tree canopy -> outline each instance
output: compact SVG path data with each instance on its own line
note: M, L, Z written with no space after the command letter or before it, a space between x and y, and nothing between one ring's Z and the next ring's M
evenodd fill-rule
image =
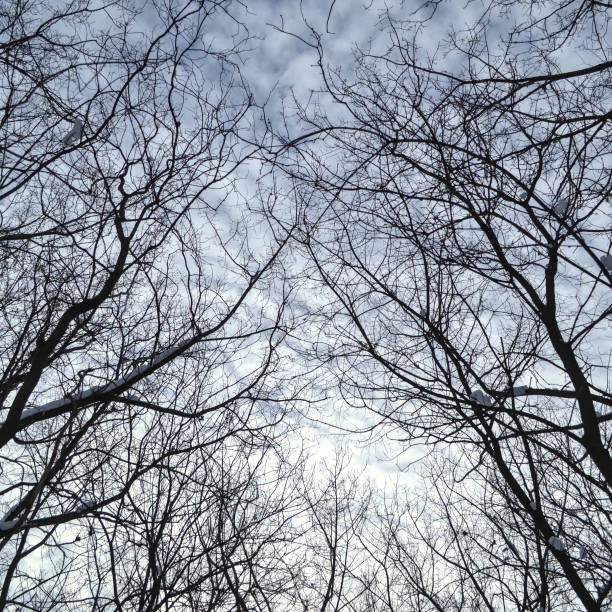
M298 73L288 96L275 87L259 100L257 41L249 6L228 0L18 2L0 5L0 478L0 609L493 611L604 610L612 600L612 397L610 377L612 294L612 77L610 3L579 0L468 1L463 23L447 23L457 7L444 1L363 7L327 1L315 21L301 2L264 29L312 59L315 88L305 94ZM417 460L385 483L370 477L393 469L378 463L371 472L351 460L365 447L374 455L387 444ZM341 20L354 10L380 11L370 44L353 45L349 63Z

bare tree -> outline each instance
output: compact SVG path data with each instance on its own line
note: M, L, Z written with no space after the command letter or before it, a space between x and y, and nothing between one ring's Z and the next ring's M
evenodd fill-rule
M0 607L20 609L351 610L528 610L603 609L612 592L609 326L612 279L608 4L603 2L491 2L469 31L448 33L437 56L427 57L419 47L443 2L427 3L434 12L407 22L385 16L390 45L383 55L357 50L356 71L350 77L327 67L322 36L312 29L306 42L318 55L325 91L298 107L300 134L282 133L272 161L290 178L296 209L288 212L280 181L266 203L272 231L255 236L240 200L236 170L261 154L252 99L236 63L249 36L230 0L191 2L25 1L0 6L0 155ZM287 368L291 350L312 337L309 367L319 359L330 368L309 390L312 398L327 385L345 401L344 428L384 428L407 445L425 442L437 450L423 467L426 490L388 500L347 472L343 457L308 475L291 428L285 428L286 407L304 396L311 379ZM302 282L322 300L306 314L309 334L293 334L289 293ZM309 260L306 273L292 279L282 249L296 237ZM366 413L375 425L358 422Z
M457 609L567 609L581 604L586 610L600 610L609 603L612 584L610 529L612 483L610 360L611 220L609 7L606 3L550 2L488 3L470 30L449 33L433 56L420 51L428 37L427 18L406 22L386 15L389 49L381 55L357 49L353 74L328 67L323 36L313 29L300 39L318 54L324 90L307 104L296 100L297 116L286 119L287 127L301 121L301 133L285 133L273 159L292 183L304 250L313 261L307 275L328 290L326 315L312 353L333 367L347 410L342 425L353 415L358 430L360 409L372 413L406 444L424 441L450 453L450 466L437 470L435 499L442 507L433 524L445 523L445 539L424 532L420 540L455 573L441 590L460 583L463 602ZM431 596L437 579L428 587L417 562L404 575ZM494 537L510 551L505 555L486 550L485 539ZM270 215L283 227L283 215L270 206ZM429 609L447 608L447 602L429 600ZM501 19L512 7L511 21Z
M277 348L286 332L285 290L273 288L276 259L288 236L251 245L233 184L236 168L253 155L250 95L235 62L247 37L230 1L124 3L81 0L48 3L23 0L0 7L0 87L2 91L0 193L0 607L22 609L245 609L244 601L272 596L260 544L290 501L289 464L269 470L286 401L294 394L291 381L280 384L283 362ZM242 576L248 567L257 568L247 589ZM231 42L227 49L214 41L215 35ZM219 35L238 28L234 38Z

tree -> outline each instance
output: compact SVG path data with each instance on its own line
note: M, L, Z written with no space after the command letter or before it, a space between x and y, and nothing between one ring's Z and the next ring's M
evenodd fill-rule
M357 429L364 410L375 417L406 445L424 442L448 453L450 463L435 470L436 495L447 537L441 539L421 531L420 540L455 576L453 584L471 585L471 609L604 609L612 593L612 573L609 525L612 477L609 363L612 272L610 230L611 217L609 47L606 42L610 16L608 3L551 2L487 3L469 30L447 34L437 54L426 55L427 23L446 3L426 3L434 13L401 20L389 13L385 16L389 45L383 54L357 48L354 72L329 68L325 53L325 37L312 27L301 40L316 52L324 89L308 103L295 99L296 114L285 122L300 129L278 134L283 143L273 153L277 168L290 179L304 251L312 263L305 274L330 296L312 354L331 366L348 411L339 418L344 426L352 415ZM509 552L502 556L485 548L487 539L502 540ZM284 210L271 206L268 212L278 226L286 226ZM407 581L426 580L403 568Z
M253 598L272 597L260 540L266 532L274 544L274 523L291 501L289 481L294 476L275 439L280 435L285 403L294 393L277 348L288 328L284 308L287 296L275 281L276 260L288 236L250 246L233 185L235 170L258 150L250 141L252 100L235 62L249 34L243 28L226 49L209 35L240 24L230 1L124 3L87 0L45 3L22 0L0 8L2 101L0 192L0 606L22 609L235 609ZM245 582L249 566L258 570Z
M354 74L328 68L323 36L313 29L304 40L318 55L324 88L283 125L263 125L238 63L250 35L240 21L241 3L71 0L61 4L24 1L0 6L2 115L0 126L0 607L21 609L336 610L530 610L603 609L611 600L610 485L609 289L612 285L610 223L608 5L604 2L491 2L468 31L448 33L437 56L422 52L428 25L449 3L430 3L408 21L384 15L390 44L386 53L358 50ZM422 464L424 488L386 497L347 471L345 456L308 472L296 429L302 411L286 412L305 399L334 412L344 428L387 434L406 448L423 442L433 451ZM253 228L258 202L241 202L238 170L255 161L267 163L262 179L267 227ZM303 286L312 293L311 309L291 300ZM294 356L309 340L306 376ZM279 176L290 178L286 194Z

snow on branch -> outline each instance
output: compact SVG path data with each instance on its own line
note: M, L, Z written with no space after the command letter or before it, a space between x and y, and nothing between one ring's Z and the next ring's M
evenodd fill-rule
M106 395L110 394L134 381L150 374L161 364L171 358L179 355L185 347L191 343L193 339L189 339L173 346L159 353L152 358L149 363L145 363L136 367L127 374L116 379L106 384L102 385L93 386L75 395L52 401L42 405L22 411L21 420L25 420L34 416L63 409L86 401L96 394Z
M182 351L184 348L192 342L192 339L189 339L178 344L163 351L155 356L151 361L151 366L154 366L165 360L170 357L175 355Z
M86 511L90 509L96 505L96 502L92 500L82 500L80 505L77 506L75 510L77 512L82 512Z
M4 521L0 521L0 533L4 531L7 531L13 528L17 525L18 521L19 520L14 520Z
M64 145L68 145L75 141L77 141L81 139L83 127L83 123L80 119L76 119L73 124L71 130L62 138L62 142Z
M0 523L4 522L9 521L11 516L16 513L17 513L21 505L21 502L18 502L9 508L9 509L5 514L2 520L0 520Z
M548 544L554 549L558 551L564 551L566 547L565 542L562 538L554 536L551 536L548 540Z
M492 398L485 394L480 390L476 390L471 393L470 399L480 405L487 407L492 407Z
M566 212L569 206L569 199L565 198L560 198L554 206L553 209L555 213L559 216L563 216Z
M604 255L600 257L602 263L606 268L609 272L612 272L612 255L608 254Z

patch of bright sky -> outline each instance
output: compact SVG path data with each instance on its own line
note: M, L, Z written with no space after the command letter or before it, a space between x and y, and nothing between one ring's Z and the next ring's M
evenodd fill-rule
M258 103L266 102L266 114L273 120L279 121L284 105L290 120L294 96L302 103L309 101L312 92L322 89L321 73L317 66L318 54L308 43L315 42L310 27L320 35L324 53L323 62L331 69L340 69L349 80L356 67L354 51L357 47L375 54L384 54L390 43L386 22L388 16L398 19L408 19L423 2L398 2L394 4L377 0L366 3L350 1L310 0L278 3L268 0L249 2L245 25L253 38L249 44L250 51L244 55L241 70L253 92ZM360 466L369 465L373 475L378 481L397 476L397 469L409 470L409 465L422 453L422 449L407 450L401 443L371 443L356 436L352 441L353 463ZM424 41L433 53L450 24L462 24L471 13L453 3L446 3L440 7ZM373 425L375 418L364 410L350 411L351 425L346 421L347 411L341 398L330 398L326 412L330 422L364 430ZM313 421L301 434L318 444L317 456L329 456L338 445L346 443L346 437L337 434L342 429L330 430ZM310 314L326 301L326 296L300 293L295 296L298 313L305 303ZM296 273L304 263L298 253L290 253L291 266ZM258 185L245 175L245 187L254 194ZM228 209L236 210L229 198L220 211L222 215L231 214ZM325 113L331 112L331 107L325 107Z
M310 42L314 41L308 25L320 34L325 53L323 61L330 67L338 67L349 79L355 65L354 50L356 45L373 53L383 53L390 41L385 30L384 16L386 12L396 19L410 18L414 10L424 4L419 2L398 2L393 5L375 1L367 4L343 1L333 3L329 1L311 0L278 3L264 0L249 3L248 29L255 38L252 42L252 50L245 59L244 73L260 102L269 97L268 110L279 111L283 100L289 100L292 93L301 101L308 100L311 93L321 87L320 73L316 63L318 59L316 51L298 37ZM439 45L447 39L450 28L459 33L475 23L482 9L480 2L457 3L447 2L440 4L424 35L419 39L423 51L440 59ZM519 6L508 7L505 13L491 13L491 19L483 33L488 49L495 56L515 23L520 20ZM578 54L578 46L561 48L554 56L561 69L568 70L584 65L586 55L594 55L583 48ZM464 65L466 57L458 51L444 55L444 70L459 72ZM560 283L559 291L565 293L579 290ZM522 44L519 37L515 49L518 53ZM574 41L583 40L579 35ZM285 29L284 33L275 28Z

